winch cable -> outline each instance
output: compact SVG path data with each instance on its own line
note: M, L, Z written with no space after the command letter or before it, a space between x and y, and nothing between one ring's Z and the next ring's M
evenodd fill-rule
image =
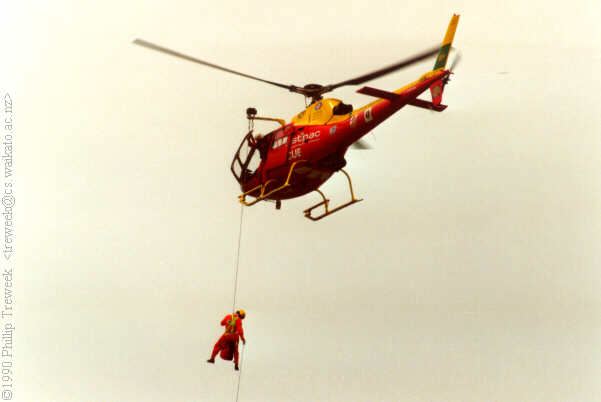
M236 259L235 266L234 285L233 296L232 313L234 314L236 310L237 293L238 287L238 276L240 256L241 243L242 231L242 225L243 219L244 205L241 204L240 214L239 231L237 249Z
M236 309L237 294L238 286L238 275L239 269L240 255L242 232L243 215L244 209L244 205L241 204L240 214L239 229L238 241L235 266L234 283L233 295L232 312L232 317L235 313ZM239 402L238 401L240 386L242 371L243 355L244 349L244 343L240 354L239 365L239 375L234 377L234 383L235 391L233 391L234 399L235 402Z
M244 343L241 348L239 359L239 365L240 369L238 373L237 380L236 382L236 376L234 376L234 380L235 392L233 392L234 396L234 402L238 402L242 372L242 367L244 351Z

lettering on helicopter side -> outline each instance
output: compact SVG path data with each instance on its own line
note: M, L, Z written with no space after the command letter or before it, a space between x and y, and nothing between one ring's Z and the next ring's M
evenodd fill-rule
M336 130L337 130L337 126L336 125L332 126L329 130L329 134L331 135L335 134Z
M273 144L272 148L275 149L281 146L282 145L287 143L288 137L284 137L282 138L276 139Z
M319 141L320 137L320 132L321 131L317 130L311 132L299 134L293 137L291 145L293 146L303 144L309 142L314 142Z
M290 160L300 158L302 154L301 148L299 147L296 148L289 151L289 156Z
M373 118L371 106L364 111L364 118L366 122L370 122Z

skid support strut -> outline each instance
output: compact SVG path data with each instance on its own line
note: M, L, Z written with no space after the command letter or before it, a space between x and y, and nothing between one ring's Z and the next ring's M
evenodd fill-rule
M297 164L304 162L303 159L295 162L291 165L286 179L284 183L278 187L271 190L268 190L269 185L275 183L275 179L269 179L264 183L257 186L245 192L238 196L240 203L246 206L251 206L259 202L264 200L282 190L290 186L290 180L293 172ZM245 200L247 196L256 197L250 201ZM259 196L252 196L251 194L256 192L259 191ZM281 205L281 201L278 205L276 202L276 207L278 210Z
M318 189L316 191L322 196L322 201L312 206L304 211L304 215L309 219L316 221L321 219L353 204L362 201L362 199L356 199L354 193L351 179L348 173L343 169L339 169L346 177L349 185L351 200L348 202L338 206L332 209L329 208L329 204L330 200L326 198L322 191ZM324 211L321 215L315 216L312 215L312 211L320 206L324 206Z

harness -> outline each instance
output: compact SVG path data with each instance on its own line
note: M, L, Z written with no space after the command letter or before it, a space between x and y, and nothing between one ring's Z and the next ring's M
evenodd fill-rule
M235 334L236 332L236 323L238 319L238 317L234 314L232 314L232 315L226 326L225 333L230 334Z

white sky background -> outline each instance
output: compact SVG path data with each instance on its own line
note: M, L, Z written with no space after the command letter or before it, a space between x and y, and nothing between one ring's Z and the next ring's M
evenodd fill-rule
M303 218L302 210L318 200L313 195L285 203L279 212L270 203L245 209L238 300L248 312L240 401L589 401L601 399L601 148L599 103L601 59L601 8L595 0L556 4L548 1L464 2L253 2L249 5L201 2L85 2L61 1L2 4L3 88L11 91L15 102L18 236L16 361L18 401L231 401L234 372L229 362L204 363L220 332L219 321L231 307L239 211L237 185L228 169L233 153L246 129L245 107L256 106L260 114L289 118L303 107L303 97L273 87L191 64L130 44L136 36L266 79L299 85L336 82L373 70L440 42L453 11L462 14L454 42L464 57L444 95L449 108L441 114L405 108L366 137L375 148L368 152L349 152L347 158L357 194L366 200L315 224ZM370 83L384 89L396 89L431 68L431 61ZM332 93L357 107L372 100L349 87ZM344 178L338 175L324 187L333 200L345 200Z

